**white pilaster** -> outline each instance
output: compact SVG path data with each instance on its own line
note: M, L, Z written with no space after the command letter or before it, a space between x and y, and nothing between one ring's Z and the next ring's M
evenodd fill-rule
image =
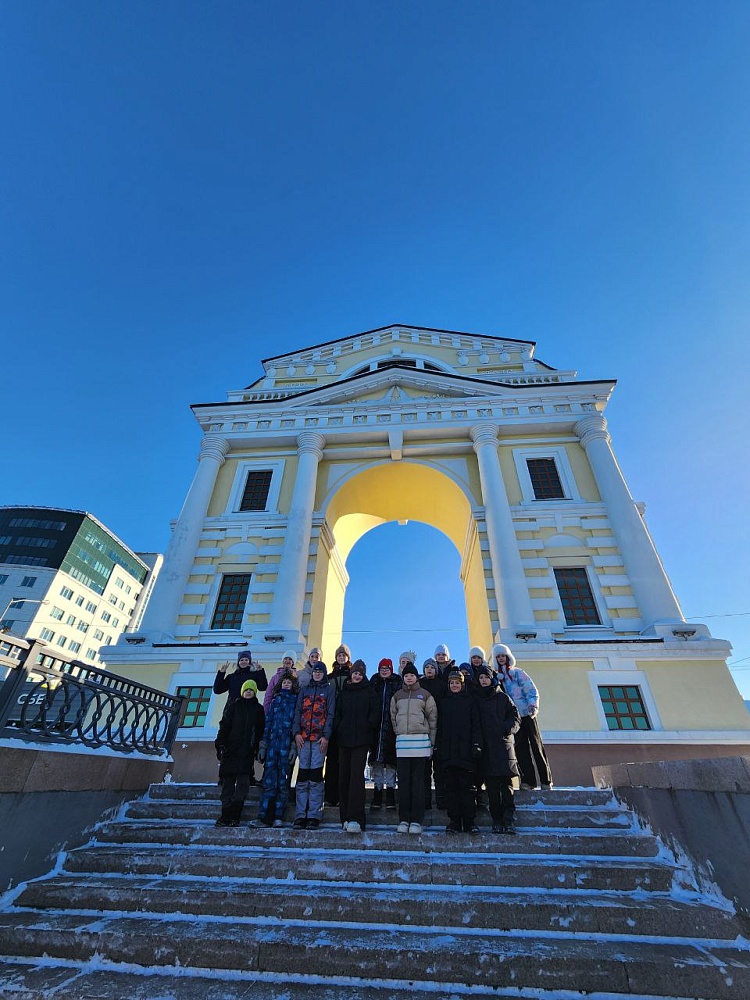
M534 617L504 482L498 454L498 426L489 422L482 422L471 427L470 434L477 457L486 522L490 556L499 622L501 630L528 629L534 627Z
M585 450L602 498L607 508L610 522L640 611L644 629L660 622L679 622L684 621L679 605L644 521L636 507L611 448L606 420L601 414L592 414L577 422L575 429Z
M300 633L301 629L316 486L318 465L323 455L325 438L315 431L305 431L298 436L298 462L294 488L289 512L283 550L280 563L269 629L273 631Z
M198 467L174 529L165 557L164 562L145 613L142 631L153 635L173 633L197 550L203 524L219 470L229 450L229 442L218 435L212 434L204 437L200 449Z

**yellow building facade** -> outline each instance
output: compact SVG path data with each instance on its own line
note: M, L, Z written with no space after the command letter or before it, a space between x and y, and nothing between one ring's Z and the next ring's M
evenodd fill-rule
M366 532L387 521L419 520L445 533L459 552L470 642L488 649L494 640L509 644L541 691L540 721L557 781L589 782L591 764L749 752L750 719L725 663L731 647L701 624L686 623L643 519L614 458L604 413L615 383L582 380L537 361L533 342L395 325L265 359L261 379L217 402L192 407L204 434L197 470L177 522L142 628L101 653L110 669L161 689L188 694L191 706L175 753L178 777L204 774L224 699L210 696L216 667L248 645L256 659L275 670L283 650L320 646L329 661L342 636L348 554Z

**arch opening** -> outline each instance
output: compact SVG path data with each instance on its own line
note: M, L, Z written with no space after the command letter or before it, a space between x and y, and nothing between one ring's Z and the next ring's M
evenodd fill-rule
M344 630L344 612L351 571L358 575L368 572L367 560L377 575L369 589L381 595L391 588L388 573L382 574L383 552L388 553L391 537L407 539L416 559L428 562L430 545L455 564L450 576L459 586L453 593L453 611L439 613L445 624L457 629L457 647L468 649L466 633L473 644L486 645L492 634L488 593L480 541L472 511L473 496L470 486L447 462L444 467L412 461L340 466L331 479L330 493L322 505L325 516L319 543L307 633L309 643L320 646L328 654L340 643ZM427 598L434 583L427 576L412 575L412 604ZM375 635L379 623L365 624L357 610L357 630ZM377 648L394 649L381 628ZM361 539L364 547L359 551L368 553L363 567L359 553L350 557ZM426 610L416 628L429 628L429 619ZM408 536L398 522L415 525ZM387 525L387 532L379 534L372 530ZM354 595L352 609L357 607L358 598ZM364 544L366 534L373 537ZM348 623L350 635L355 627Z

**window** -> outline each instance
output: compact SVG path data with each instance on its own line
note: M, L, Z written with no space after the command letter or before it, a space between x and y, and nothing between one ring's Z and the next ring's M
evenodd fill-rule
M105 636L104 643L105 645L109 645L112 641L112 637L110 636Z
M116 606L117 604L117 599L116 595L112 594L110 594L108 598L109 603Z
M83 621L79 621L77 627L78 630L84 633L88 632L89 625Z
M73 615L68 615L66 622L67 625L74 625L76 621L76 617Z
M49 642L53 640L56 633L48 628L43 628L40 633L40 638L45 641Z
M90 613L96 613L97 609L97 605L91 601L86 602L86 611Z
M251 576L250 574L228 574L223 577L211 625L211 629L237 629L241 627Z
M609 730L651 730L651 726L639 686L599 686L598 689Z
M69 600L73 598L74 594L73 590L65 586L63 586L60 591L61 596Z
M8 574L0 574L0 585L1 585L7 582L8 578Z
M0 621L0 631L12 631L15 624L15 620L6 618Z
M12 518L9 522L9 526L14 527L38 527L46 529L64 531L67 523L58 521L30 518Z
M187 700L187 706L182 723L182 727L199 727L205 724L212 691L212 687L178 687L176 692L177 696L184 696Z
M65 646L67 641L67 637L63 636L60 636L57 640L57 645L64 649Z
M36 585L37 577L33 576L24 576L21 582L20 586L30 588Z
M50 614L51 617L57 620L62 620L64 614L63 610L55 606L51 609Z
M25 602L24 598L19 600L15 600L11 601L9 605L9 609L20 609L24 607Z
M69 651L74 654L78 653L81 648L81 643L73 641L71 641L69 645Z
M599 615L585 568L556 567L553 571L563 609L566 625L570 626L585 625L600 625L601 621Z
M102 630L98 629L96 629L93 634L95 639L96 640L100 641L104 638L104 634Z
M125 588L125 593L130 596L132 589L130 585L126 585Z
M80 607L83 605L84 601L84 597L83 595L79 595L76 599L76 605Z
M124 585L124 581L120 578L116 578L115 581L115 586L119 588L120 589L122 589Z
M91 660L95 659L97 655L97 652L93 649L89 648L86 652L86 658L87 658Z
M265 510L271 483L272 470L252 470L248 472L244 490L240 503L239 511L260 511Z
M526 460L535 500L547 499L565 499L564 491L554 458L537 458Z
M101 615L102 620L106 623L109 623L111 619L111 615L108 611L103 611Z
M118 606L119 610L124 611L125 605L124 600L123 602L122 600L118 602Z
M111 624L113 628L117 628L119 625L119 618L115 617L114 619L113 617Z

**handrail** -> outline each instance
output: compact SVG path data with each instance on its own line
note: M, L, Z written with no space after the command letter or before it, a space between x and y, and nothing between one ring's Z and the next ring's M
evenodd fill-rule
M50 651L41 640L22 640L6 635L0 638L0 663L5 669L5 680L0 686L0 737L54 744L79 745L91 748L106 747L120 753L138 752L163 757L170 753L186 704L184 697L166 693Z

